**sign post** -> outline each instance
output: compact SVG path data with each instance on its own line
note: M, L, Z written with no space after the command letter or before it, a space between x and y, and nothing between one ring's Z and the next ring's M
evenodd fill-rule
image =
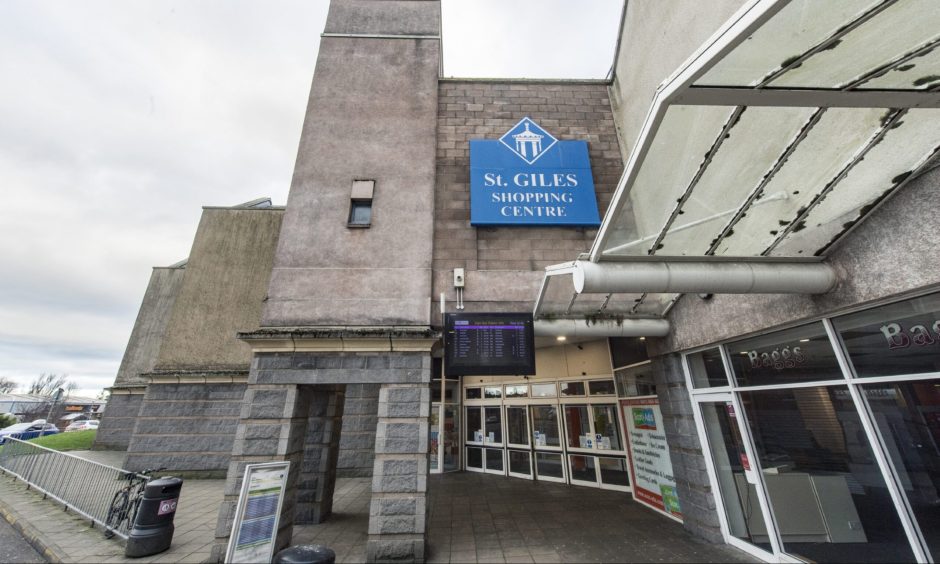
M620 400L631 467L634 482L633 495L635 500L681 522L682 516L663 421L657 396L645 396Z
M278 528L279 517L286 488L290 462L274 462L273 463L251 464L246 467L225 559L225 563L247 563L270 562L273 556Z

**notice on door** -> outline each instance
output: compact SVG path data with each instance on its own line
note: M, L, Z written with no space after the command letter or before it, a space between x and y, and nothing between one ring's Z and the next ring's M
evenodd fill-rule
M623 411L629 455L634 479L633 495L635 500L676 519L681 520L682 515L672 469L671 460L658 399L654 396L621 400L620 404Z

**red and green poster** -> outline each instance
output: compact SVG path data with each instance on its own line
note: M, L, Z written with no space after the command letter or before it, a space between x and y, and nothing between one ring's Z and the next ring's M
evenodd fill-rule
M681 521L682 515L674 479L670 455L658 399L655 395L621 400L621 404L633 479L633 496L635 500L669 516Z

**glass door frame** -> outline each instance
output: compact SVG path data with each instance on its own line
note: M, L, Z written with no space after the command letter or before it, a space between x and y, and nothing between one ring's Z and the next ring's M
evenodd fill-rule
M632 492L633 477L629 462L629 458L626 445L626 439L623 435L624 425L618 397L614 396L584 397L560 397L558 405L560 418L559 423L563 431L562 439L565 470L570 484L626 492ZM604 450L595 448L572 447L569 441L566 408L585 406L586 410L590 437L596 437L596 432L593 411L595 405L613 406L615 431L621 434L620 438L621 448L617 450ZM616 458L623 458L626 462L626 470L631 486L618 486L603 483L597 457ZM571 456L581 456L594 458L595 481L576 480L573 476L571 466Z
M507 475L518 478L535 480L532 438L532 427L530 417L530 412L527 404L523 401L516 401L518 402L504 403L503 410L503 418L505 422L506 433L504 439L506 454L505 467ZM524 444L514 443L510 441L509 427L509 409L518 409L522 410L525 420L525 436L528 444ZM525 451L529 458L529 472L525 474L513 472L510 466L510 455L513 451L518 452Z
M435 407L438 407L437 437L438 443L436 460L437 464L435 469L429 462L429 474L437 474L460 471L463 467L464 461L461 455L464 454L462 429L458 427L457 438L457 451L459 459L455 469L444 471L444 460L445 412L448 406L456 410L456 419L458 424L464 422L463 408L463 388L459 380L440 378L440 387L441 401L437 402L432 401L429 411L429 434L434 431L434 426L430 419ZM455 386L455 400L448 403L446 394L448 382ZM432 379L431 386L436 382ZM429 437L429 450L430 448L430 435Z
M757 470L759 487L757 489L773 550L772 554L730 535L723 502L720 495L714 495L723 537L727 543L766 561L799 562L803 560L785 552L764 481L759 470L760 462L754 455L755 447L739 397L739 393L766 390L791 390L797 388L843 386L847 388L863 429L870 443L875 462L884 480L900 522L916 560L920 562L933 562L928 547L903 488L898 472L888 452L887 444L877 424L867 399L861 388L865 384L908 382L940 378L939 373L900 375L858 378L848 357L844 343L830 318L856 311L875 308L879 304L871 304L863 308L858 308L814 320L804 320L764 331L758 334L769 334L792 327L821 322L834 352L843 378L781 384L737 387L726 344L747 337L745 336L688 350L682 352L682 366L693 409L693 414L705 458L707 472L713 491L720 491L710 448L702 434L705 428L700 404L728 400L715 399L730 397L736 413L740 414L737 422L751 466ZM715 348L719 349L725 374L729 381L728 386L703 388L695 388L688 356Z
M530 440L532 444L532 456L533 478L541 481L568 484L568 473L566 455L564 448L565 433L563 427L563 417L558 396L551 398L532 398L527 404L530 427ZM544 445L540 446L535 443L534 439L532 410L536 408L554 408L556 412L556 429L559 439L559 446ZM540 475L538 472L537 458L539 454L557 455L561 461L562 477ZM544 400L553 400L547 402Z

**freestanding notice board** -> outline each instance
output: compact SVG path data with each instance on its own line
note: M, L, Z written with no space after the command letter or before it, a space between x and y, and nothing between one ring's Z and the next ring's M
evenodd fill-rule
M279 518L285 492L290 462L274 462L273 463L251 464L246 467L226 554L225 563L247 563L270 562L272 558L277 534Z

